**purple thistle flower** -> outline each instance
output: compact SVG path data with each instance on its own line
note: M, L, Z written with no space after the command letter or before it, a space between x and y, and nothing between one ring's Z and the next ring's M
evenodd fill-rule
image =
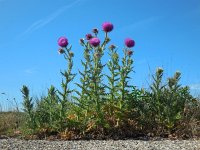
M102 25L103 30L106 32L111 32L113 29L113 24L109 22L104 22Z
M89 42L92 46L96 47L100 44L100 40L97 38L91 38L89 41Z
M125 45L129 48L136 46L135 45L135 41L130 38L126 38L128 39L125 39Z
M86 39L89 40L94 37L90 34L86 34Z
M66 47L68 44L68 39L65 37L60 37L58 40L58 45L62 47Z

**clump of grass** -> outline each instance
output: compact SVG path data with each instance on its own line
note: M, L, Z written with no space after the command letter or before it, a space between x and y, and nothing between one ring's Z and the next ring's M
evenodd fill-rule
M6 112L0 112L0 135L13 136L18 135L21 133L19 132L21 129L23 125L24 127L25 118L25 114L22 112L13 111L10 111Z

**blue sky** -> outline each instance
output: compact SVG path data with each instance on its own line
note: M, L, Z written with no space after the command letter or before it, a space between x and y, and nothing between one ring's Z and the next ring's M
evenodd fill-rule
M135 72L132 76L132 84L141 87L147 87L151 82L150 75L155 72L157 67L163 67L165 72L165 77L172 76L174 72L178 70L182 73L181 84L190 86L193 93L200 93L200 51L200 0L170 0L166 1L162 0L94 0L31 0L0 0L0 89L0 93L5 92L6 95L0 94L0 104L5 105L7 98L11 100L15 97L19 104L22 102L22 98L20 89L24 84L30 87L32 95L41 95L46 92L46 89L52 84L59 88L61 80L60 70L65 69L66 63L62 56L58 54L58 50L57 39L61 36L66 36L73 47L72 49L75 54L74 61L74 73L80 68L83 50L79 43L79 39L85 36L85 34L90 33L92 28L96 27L100 30L103 22L108 21L114 23L114 29L109 35L112 40L109 44L117 44L119 55L122 55L122 49L124 45L124 38L129 37L134 39L136 44L133 57L135 62L134 67ZM103 61L106 62L108 58L106 56ZM80 80L77 75L76 81ZM99 34L102 38L103 33Z

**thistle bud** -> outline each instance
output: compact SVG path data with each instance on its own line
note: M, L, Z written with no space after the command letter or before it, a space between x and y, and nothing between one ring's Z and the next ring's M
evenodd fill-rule
M181 74L178 70L177 72L175 72L174 78L177 80L180 78Z
M132 59L128 59L128 63L129 65L133 64L133 60Z
M90 34L86 34L86 39L89 40L94 37Z
M98 34L98 30L99 29L95 28L91 31L95 34Z
M109 49L113 50L117 47L116 46L112 44L112 45L109 46Z
M74 57L74 53L73 52L69 52L69 56L72 57Z
M84 43L84 39L82 37L79 41L82 46Z
M103 52L103 48L101 47L99 47L98 49L98 53L99 51L100 53Z
M59 54L61 54L65 53L65 50L61 48L59 48L58 51Z
M94 54L95 58L100 58L101 56L101 54L100 53L96 53Z
M105 40L106 44L107 43L111 41L111 39L107 37Z
M118 59L119 57L117 53L113 53L113 57L114 59Z
M157 68L156 72L159 76L160 75L162 74L164 70L160 67L158 68Z
M127 50L127 54L129 57L133 55L133 51L131 50Z

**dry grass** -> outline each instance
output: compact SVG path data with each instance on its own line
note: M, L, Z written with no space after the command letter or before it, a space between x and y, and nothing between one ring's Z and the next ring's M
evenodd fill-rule
M25 120L24 119L24 113L20 112L15 112L11 111L9 112L0 112L0 135L11 135L11 136L16 134L18 130L23 124Z

